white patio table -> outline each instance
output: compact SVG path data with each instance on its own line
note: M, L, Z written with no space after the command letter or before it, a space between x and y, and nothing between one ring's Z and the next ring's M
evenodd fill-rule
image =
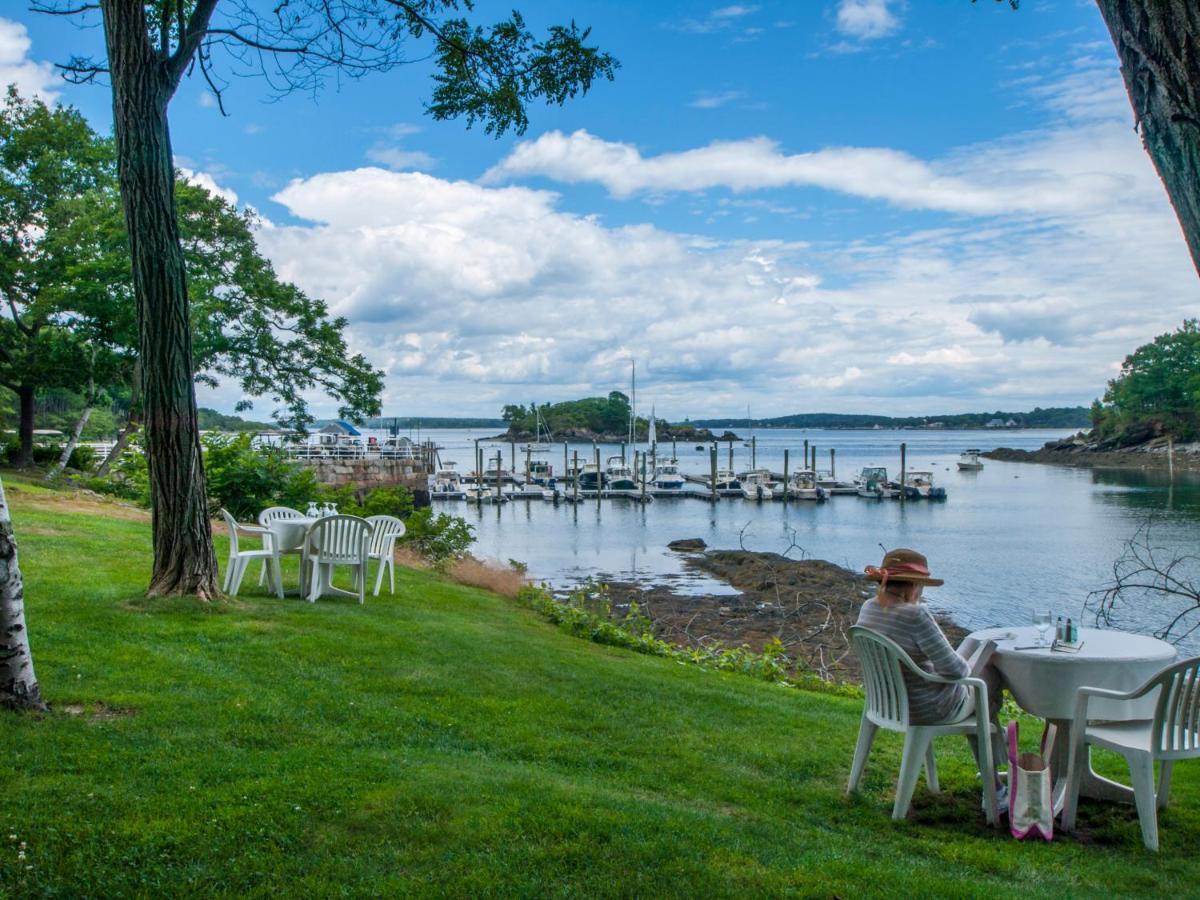
M1050 763L1055 782L1055 811L1060 812L1065 792L1076 690L1084 685L1125 692L1136 688L1176 658L1176 647L1156 638L1113 630L1079 628L1081 647L1076 653L1053 651L1047 648L1023 649L1037 643L1037 631L1033 626L984 629L969 636L978 641L997 640L997 648L992 661L1019 707L1058 726L1058 732ZM1089 718L1112 721L1152 719L1157 698L1156 690L1138 701L1125 703L1095 699L1089 706ZM1083 796L1132 802L1132 790L1093 773L1090 764L1081 784Z
M319 519L308 517L298 517L300 518L275 519L267 526L273 536L276 548L281 552L297 551L302 547L307 530Z
M274 519L267 527L272 535L276 550L280 553L297 552L301 551L308 529L319 519L308 517ZM288 590L284 592L288 595L297 596L301 594L299 586L294 590Z

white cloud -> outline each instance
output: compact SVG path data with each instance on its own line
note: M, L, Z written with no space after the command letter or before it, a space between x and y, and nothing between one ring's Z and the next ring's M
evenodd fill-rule
M701 94L689 104L690 107L700 109L712 109L721 107L744 97L744 92L731 90L717 93Z
M427 170L435 167L437 163L436 159L429 154L422 151L407 150L402 148L377 145L367 150L365 155L368 160L395 170Z
M219 185L213 176L209 173L196 171L184 166L179 165L177 160L177 169L187 182L205 189L234 206L238 205L238 194L231 189Z
M50 103L58 97L56 89L58 79L49 63L30 60L29 53L32 44L25 24L0 17L0 89L15 83L20 93L26 97L36 95Z
M837 28L839 32L858 40L872 40L887 36L899 28L900 20L893 10L896 0L841 0L837 12Z
M1072 76L1032 83L1038 102L1054 107L1054 126L922 160L883 148L839 155L840 174L830 159L791 161L768 141L757 149L756 164L812 174L849 194L958 212L958 216L922 217L920 230L902 216L870 224L853 240L834 239L807 225L812 241L724 240L642 224L609 226L599 217L567 211L554 191L451 180L375 167L326 173L290 183L274 197L300 224L264 226L259 240L282 273L349 319L351 344L389 372L385 408L493 415L504 402L566 399L625 385L630 357L638 358L639 393L668 417L738 413L747 402L775 411L884 409L911 414L1088 402L1130 350L1195 312L1195 274L1164 193L1111 88L1111 65L1100 83L1090 87ZM773 216L807 214L805 201L788 197L732 151L666 160L582 133L581 141L560 134L559 169L536 170L569 181L588 176L622 190L699 190L710 184L760 193L706 203L717 212L747 209Z
M216 96L208 91L201 91L198 97L198 103L200 107L208 109L209 108L215 108L218 106Z
M1081 168L1071 159L1056 160L1047 153L1039 155L1039 167L1028 166L1028 154L993 153L997 162L1005 162L1009 168L989 171L970 155L928 163L901 151L880 147L834 147L792 154L784 152L776 141L766 137L714 142L702 148L645 157L631 144L607 141L581 130L568 135L556 130L517 145L509 156L486 173L487 184L522 176L541 175L568 183L597 182L622 199L641 192L702 191L720 187L739 192L798 187L816 187L892 204L900 208L937 210L974 215L992 215L1017 212L1062 213L1094 207L1111 195L1128 192L1129 182L1108 172ZM1063 136L1020 136L1044 150ZM1072 132L1084 138L1084 130Z

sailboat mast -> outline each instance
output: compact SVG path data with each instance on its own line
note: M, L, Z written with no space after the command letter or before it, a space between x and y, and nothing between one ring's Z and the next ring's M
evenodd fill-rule
M631 395L630 400L631 412L629 428L629 444L631 448L636 440L636 360L631 360Z

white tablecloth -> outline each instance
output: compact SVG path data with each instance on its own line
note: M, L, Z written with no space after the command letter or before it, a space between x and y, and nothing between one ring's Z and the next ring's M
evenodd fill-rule
M1037 633L1033 626L1015 628L997 628L976 632L970 636L981 641L991 639L999 641L993 662L1016 701L1023 709L1041 718L1063 720L1073 718L1076 688L1090 686L1120 691L1129 691L1139 686L1176 658L1176 647L1152 637L1111 630L1080 628L1081 649L1074 654L1043 649L1016 650L1036 643ZM1153 717L1156 691L1133 703L1093 700L1089 707L1089 718L1123 720ZM1011 633L1016 638L1004 638Z
M319 519L304 517L299 518L276 519L267 526L274 538L276 547L282 552L298 551L303 543L306 530Z

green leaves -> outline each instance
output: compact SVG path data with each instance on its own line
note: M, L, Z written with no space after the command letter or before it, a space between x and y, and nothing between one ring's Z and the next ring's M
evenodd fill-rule
M1124 360L1119 376L1110 381L1101 405L1093 406L1093 420L1101 435L1107 437L1128 437L1130 444L1165 432L1181 440L1191 440L1200 437L1200 320L1186 320L1176 331L1156 337L1153 341L1138 348Z
M524 104L534 99L560 105L580 93L586 93L597 79L612 80L619 63L612 56L587 43L591 29L580 30L576 24L550 27L546 39L536 41L519 13L514 11L511 17L486 29L459 18L445 22L440 31L436 54L439 71L434 77L436 86L428 111L436 120L464 117L468 128L481 121L487 134L503 135L510 128L523 135L529 124Z

